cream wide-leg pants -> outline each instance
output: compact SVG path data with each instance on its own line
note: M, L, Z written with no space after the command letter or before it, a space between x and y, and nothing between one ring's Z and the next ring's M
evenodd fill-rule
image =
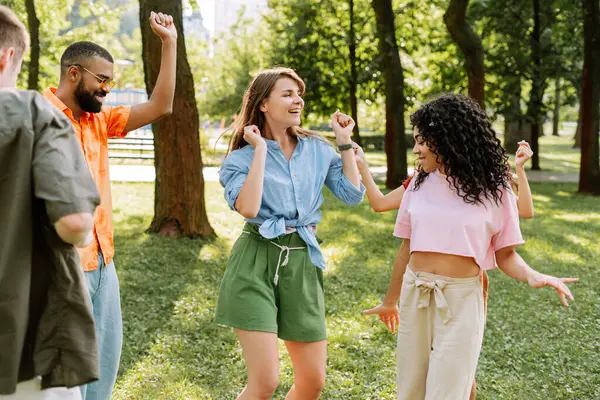
M485 318L484 313L483 292L479 276L468 278L451 278L424 272L413 272L408 266L403 281L399 309L399 322L397 344L397 379L399 400L468 400L472 385L482 344Z

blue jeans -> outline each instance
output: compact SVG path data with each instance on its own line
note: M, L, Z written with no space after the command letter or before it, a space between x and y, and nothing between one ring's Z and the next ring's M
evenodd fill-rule
M89 294L92 306L95 324L98 348L98 354L100 365L100 380L81 387L82 400L110 400L112 391L116 381L119 366L122 344L122 321L120 301L119 284L114 263L105 265L103 257L100 253L98 259L98 269L91 271L85 272Z

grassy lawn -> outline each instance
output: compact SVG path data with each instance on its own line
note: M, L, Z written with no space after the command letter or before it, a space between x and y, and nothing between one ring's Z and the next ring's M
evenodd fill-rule
M113 184L116 245L116 264L119 272L124 320L124 341L121 371L113 399L233 399L245 383L243 355L231 329L216 326L213 321L215 302L229 249L242 228L242 219L226 207L219 184L210 181L206 188L209 216L220 238L210 241L165 239L148 235L144 231L151 221L153 209L153 184ZM585 399L600 399L600 312L598 306L600 279L598 273L600 222L600 199L575 195L576 185L532 184L537 217L521 224L527 243L519 251L535 269L558 275L578 275L583 281L573 287L576 300L568 310L561 306L558 297L549 289L536 290L507 278L498 270L491 272L490 302L484 345L477 375L480 399ZM373 319L361 316L361 311L378 303L387 287L393 259L400 242L391 236L396 213L379 215L372 212L367 203L352 209L341 204L326 190L324 217L319 230L328 264L325 281L329 343L326 387L321 399L395 399L395 338ZM282 346L280 386L274 398L282 399L292 383L291 363Z

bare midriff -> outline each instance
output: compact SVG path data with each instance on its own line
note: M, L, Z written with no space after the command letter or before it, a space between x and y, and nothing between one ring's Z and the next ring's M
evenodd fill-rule
M412 252L409 261L409 268L415 272L426 272L438 275L454 278L466 278L478 276L480 273L480 269L478 265L472 257L468 257L449 254L429 252Z

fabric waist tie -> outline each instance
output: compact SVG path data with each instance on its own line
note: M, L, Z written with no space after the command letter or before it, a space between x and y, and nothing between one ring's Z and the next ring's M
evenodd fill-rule
M451 290L456 287L471 288L481 287L480 276L465 278L455 278L443 276L427 272L414 272L409 265L406 270L404 278L404 283L408 285L413 285L420 290L417 306L420 309L429 307L432 293L433 295L437 311L444 325L451 320L452 316L447 300L444 294L445 289Z
M290 251L298 250L302 250L307 247L291 247L280 245L273 241L269 242L280 249L276 270L274 276L274 285L277 286L279 278L279 271L280 267L283 267L287 265L289 261L289 255ZM250 232L246 231L242 231L242 233L251 234ZM281 260L284 256L283 261Z
M446 324L452 317L447 301L443 293L443 290L447 283L441 280L429 281L418 279L415 282L415 286L420 289L420 295L418 301L418 307L419 309L428 307L430 302L431 293L433 290L436 306L439 314L442 320L443 324Z

